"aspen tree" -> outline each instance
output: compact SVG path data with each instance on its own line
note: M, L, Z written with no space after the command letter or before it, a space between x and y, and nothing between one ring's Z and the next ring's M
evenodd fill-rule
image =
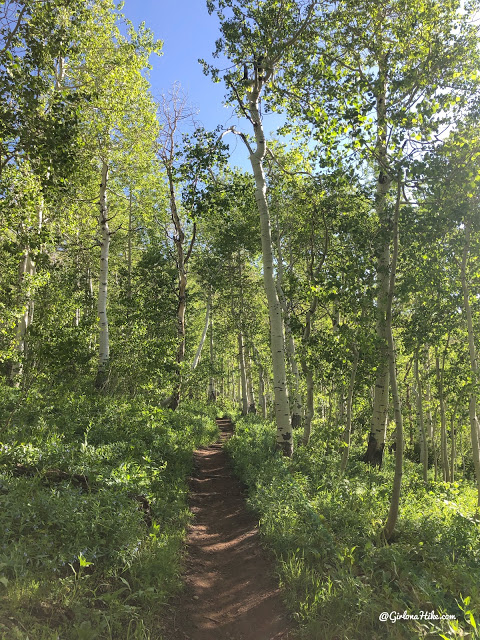
M380 466L383 460L388 414L390 374L386 313L392 255L392 187L399 165L407 166L415 154L423 154L427 145L442 126L453 121L453 105L469 94L473 64L470 52L476 48L476 30L470 19L475 10L471 5L463 14L454 3L445 4L439 0L420 4L412 0L364 0L355 3L347 1L324 5L324 12L317 15L317 37L297 53L296 61L279 80L276 87L280 105L283 94L292 98L287 103L288 114L307 120L312 126L320 143L318 147L319 161L325 168L335 168L344 157L349 163L357 155L358 162L367 161L373 170L375 185L374 205L377 218L377 232L375 236L376 266L376 298L375 303L377 344L373 404L368 445L364 458L367 463Z
M277 430L277 446L287 457L293 454L292 430L286 375L284 321L275 281L270 214L267 198L267 185L264 168L267 146L260 104L262 96L273 80L275 74L288 60L293 47L298 46L303 34L309 25L315 2L309 3L304 7L294 4L287 7L272 0L253 2L249 0L208 0L207 4L210 14L216 9L221 25L222 38L218 41L216 55L222 53L234 64L234 70L224 76L230 102L237 101L239 113L249 121L253 131L252 141L243 133L239 133L248 150L255 182L255 195L260 221L264 285L269 311L275 411ZM218 70L204 63L205 71L218 80ZM225 9L233 9L233 17L226 17Z
M248 353L247 362L247 366L246 370L247 378L247 384L248 406L248 414L256 414L257 410L256 405L255 396L252 373L252 362L250 356L250 349L247 349L247 355Z
M208 402L215 402L217 395L215 387L214 370L215 363L214 344L214 333L213 312L210 320L209 343L209 364L210 370L207 397ZM210 295L210 303L211 301L211 293Z
M428 478L428 442L424 418L423 395L423 388L419 368L419 360L418 349L414 359L414 371L416 383L416 398L417 416L420 447L420 461L422 464L424 481L427 482Z
M201 355L205 341L210 321L211 298L211 294L209 294L207 301L204 326L201 337L194 359L192 363L192 370L195 370L200 360Z
M111 238L126 220L115 219L113 203L129 216L130 210L124 211L125 203L118 207L119 201L127 200L125 196L116 193L115 184L123 174L130 172L129 186L132 190L132 174L139 176L149 172L153 158L153 141L159 128L155 116L155 106L149 91L149 84L142 74L152 54L161 52L161 41L155 41L150 31L142 25L136 33L130 26L126 36L121 34L118 24L121 17L117 12L113 3L109 1L101 3L93 3L84 29L88 43L85 55L64 61L62 72L66 84L76 84L91 92L93 97L85 106L80 125L83 148L82 155L91 173L96 174L100 188L98 199L98 243L100 247L100 262L97 300L98 322L98 363L95 383L98 388L104 388L107 383L110 353L110 338L107 314L108 302L108 263Z
M300 376L297 361L295 342L291 327L290 313L285 295L283 290L284 274L283 255L279 224L277 213L276 220L276 239L277 261L277 276L276 281L277 291L283 314L285 330L285 344L286 352L293 380L292 399L292 409L291 414L292 428L297 428L301 426L303 409L303 404L300 392Z
M110 354L109 328L107 314L108 270L109 252L111 235L108 220L107 195L108 175L108 166L104 160L102 167L99 200L99 217L100 239L101 250L100 255L99 286L97 311L99 320L99 348L96 384L97 388L102 388L106 384L107 378L107 371Z
M238 345L238 359L240 372L241 398L241 411L244 416L248 414L249 405L248 398L247 382L246 369L245 356L244 339L242 331L239 331L237 335Z
M182 127L191 122L195 112L188 106L186 97L178 84L175 84L168 95L164 95L159 105L159 118L161 126L158 136L157 155L165 171L169 200L169 208L173 232L172 237L174 245L178 278L177 295L178 301L176 319L177 335L176 374L171 395L163 401L164 405L176 410L180 403L182 384L182 372L186 347L186 323L188 266L196 241L197 227L197 217L202 211L202 199L205 195L204 183L212 180L211 175L215 167L223 166L225 159L225 147L215 134L207 132L200 127L196 128L192 136L182 135Z
M400 174L397 179L397 193L392 231L393 239L393 246L392 261L389 276L389 287L386 308L386 333L388 344L389 370L394 408L395 424L395 469L389 511L383 531L383 536L387 542L391 539L398 519L403 471L403 451L404 447L403 424L401 401L397 382L396 361L396 354L392 323L392 308L394 293L399 246L399 217L402 180Z
M472 312L470 301L470 294L467 271L470 248L471 236L471 220L466 218L464 224L464 243L461 260L461 271L460 273L463 297L463 303L467 327L468 344L470 364L472 377L471 390L469 396L469 414L471 438L473 459L478 492L477 504L480 509L480 424L477 412L477 390L479 383L479 379L478 358L476 346Z
M24 177L24 194L28 194L33 182L36 193L30 192L35 199L35 215L24 219L18 227L24 243L19 252L18 275L16 285L21 311L18 315L15 331L15 355L11 363L9 376L11 385L20 385L22 379L28 327L33 323L34 295L38 254L42 252L38 236L44 235L43 222L46 207L44 195L48 185L51 195L56 191L55 184L57 179L65 179L75 172L76 153L72 153L70 164L65 163L65 156L74 146L78 130L74 107L76 88L61 86L63 56L72 55L75 50L79 19L83 16L83 8L78 1L66 2L60 1L56 3L6 2L0 8L0 67L2 71L1 139L0 144L0 177L6 168L16 167Z

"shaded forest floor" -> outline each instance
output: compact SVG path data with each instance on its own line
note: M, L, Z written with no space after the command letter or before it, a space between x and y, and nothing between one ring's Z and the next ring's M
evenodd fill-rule
M0 639L6 640L158 640L161 636L166 601L178 591L185 530L191 518L187 502L189 492L188 479L192 469L192 452L218 439L214 408L185 405L175 412L159 409L157 396L101 395L57 386L51 390L32 389L28 394L19 389L0 388L0 423L3 427L0 445Z
M220 440L211 446L197 450L194 455L194 470L191 480L190 507L195 517L188 533L184 592L172 601L174 612L165 633L172 640L272 640L287 640L293 638L280 591L272 574L273 563L261 546L255 517L247 511L240 483L233 476L223 444L232 435L233 425L229 420L216 420L221 432Z

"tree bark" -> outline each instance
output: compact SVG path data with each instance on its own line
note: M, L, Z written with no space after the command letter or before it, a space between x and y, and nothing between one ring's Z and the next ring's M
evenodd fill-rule
M423 392L418 363L418 351L415 355L414 366L414 372L416 383L416 402L420 449L420 459L423 469L423 478L426 483L428 479L428 446L424 420L423 397Z
M433 419L432 442L433 455L434 463L434 477L435 483L438 479L438 451L436 445L436 435L437 413L437 409L435 408Z
M304 445L308 444L311 436L311 426L315 414L314 405L314 386L313 373L308 361L307 351L310 340L311 334L313 317L317 308L318 300L315 294L306 315L304 332L302 338L302 348L301 363L302 371L304 375L306 383L306 406L305 410L303 436L302 441Z
M244 416L248 414L248 407L249 405L248 400L247 379L246 375L245 354L243 335L240 330L237 337L238 343L238 352L240 372L241 390L241 411Z
M358 348L353 344L353 352L354 356L350 378L347 397L346 416L346 424L344 432L343 441L344 445L341 459L340 472L343 474L346 468L348 460L350 448L352 414L353 397L356 374L358 364L359 356Z
M274 381L274 400L277 431L277 447L287 456L291 456L293 452L293 444L289 402L286 375L284 326L280 302L277 293L273 268L273 258L270 217L266 194L266 185L263 164L267 148L261 117L259 111L259 100L261 87L257 86L249 93L248 109L253 125L256 144L256 150L251 150L250 160L255 181L255 197L260 217L261 239L263 263L263 277L267 300L270 321L272 366Z
M264 373L263 367L260 365L258 366L259 384L259 402L261 410L261 415L264 420L267 418L267 406L265 390Z
M387 152L387 119L386 96L387 91L386 74L386 60L383 55L379 62L379 89L376 99L377 136L375 154L378 171L376 190L375 204L380 230L380 237L381 245L377 262L377 312L376 329L378 342L377 355L378 360L375 384L372 419L368 445L364 458L365 462L374 466L381 466L385 444L388 415L389 389L389 352L386 322L386 314L388 301L390 272L390 240L391 232L387 209L387 195L391 185L391 178L389 174Z
M473 324L472 313L469 298L469 288L467 278L467 264L470 247L471 222L467 219L464 224L465 238L461 267L461 279L465 313L466 317L470 364L473 382L469 400L469 415L471 431L472 451L478 493L477 502L478 507L480 507L480 426L476 409L476 386L478 383L478 365Z
M192 370L195 370L199 362L209 326L210 316L211 300L211 296L209 295L207 302L205 318L205 322L201 338L192 365Z
M209 383L207 397L208 402L212 403L216 401L216 397L215 384L213 373L214 365L214 345L213 328L214 330L213 321L213 316L210 320L210 341L210 370Z
M111 235L108 223L107 191L108 175L108 166L104 161L102 165L101 180L99 202L99 222L101 241L100 270L99 279L98 307L97 305L99 323L99 349L97 374L95 384L96 388L104 388L107 382L108 376L109 350L109 329L107 313L108 271L109 252Z
M444 368L445 352L444 351L441 368L440 366L440 360L438 354L436 357L436 372L439 403L441 427L441 456L443 479L446 483L450 481L449 466L447 447L446 415L443 386L443 372Z
M252 364L247 349L247 362L246 371L247 383L248 405L248 414L256 414L257 411L256 406L252 373Z
M426 388L427 415L427 435L429 440L433 442L434 431L432 413L431 391L430 388L430 351L431 350L427 349L425 365L425 371L427 379Z
M456 447L456 435L455 422L457 405L456 404L452 412L450 425L451 427L450 432L451 430L451 445L450 464L451 462L450 474L451 482L455 482L455 469Z
M195 239L196 226L195 226L187 255L185 255L184 249L185 235L178 212L176 203L173 174L171 165L167 164L166 169L169 187L169 196L170 212L175 231L174 236L174 242L176 250L176 255L178 278L177 332L177 336L178 340L176 358L177 367L176 378L174 389L171 395L165 403L168 407L174 410L179 406L181 394L182 378L182 364L185 359L185 345L186 341L185 326L187 278L186 264L191 253Z
M30 291L28 286L23 307L23 311L17 322L15 347L16 357L11 366L10 373L10 383L14 386L19 386L23 372L23 360L25 352L25 342L27 330L33 318L33 302ZM19 264L18 273L18 286L23 299L22 290L26 277L35 275L36 267L29 250L26 249Z
M132 193L130 187L129 192L129 212L128 227L127 250L127 297L128 301L127 310L127 322L128 322L130 311L130 303L132 296L132 235L133 231L132 226L133 222L132 205Z
M277 216L276 223L276 238L277 254L278 258L277 263L277 276L276 281L278 297L282 308L285 331L285 347L293 382L291 418L291 422L292 428L297 428L301 426L303 409L303 404L300 392L300 377L297 363L295 343L290 324L290 314L283 288L284 275L283 258L279 226Z
M388 517L383 531L383 535L386 541L390 540L393 534L398 517L403 471L403 450L404 446L403 429L403 423L401 401L397 383L395 348L392 324L392 311L398 255L399 233L399 215L401 191L401 179L398 175L396 204L393 225L393 249L386 309L386 333L388 345L389 367L389 374L393 400L396 432L395 469L391 500Z
M261 360L260 354L258 350L254 344L253 348L253 352L254 360L256 364L258 372L259 405L261 412L262 418L265 419L267 418L267 402L265 386L265 374L263 366Z

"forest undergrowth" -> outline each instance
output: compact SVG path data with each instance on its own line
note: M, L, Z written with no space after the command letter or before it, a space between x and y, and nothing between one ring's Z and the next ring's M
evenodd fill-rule
M379 470L363 464L360 449L353 450L347 472L341 477L338 451L329 449L319 424L309 446L301 446L297 431L297 446L291 459L274 454L275 428L253 416L237 421L235 434L226 446L238 475L248 485L250 506L259 514L260 528L266 542L275 551L278 572L291 612L300 623L305 638L319 640L355 640L439 638L477 638L480 607L480 534L476 512L476 493L473 481L423 483L420 465L408 460L405 466L400 518L394 539L386 545L379 536L388 511L394 464L393 454L386 455L383 468ZM383 623L379 618L384 611L391 616Z
M1 542L0 565L0 637L5 640L88 640L100 639L143 640L160 638L167 600L180 586L180 567L186 526L189 520L187 478L191 469L193 449L216 440L218 432L213 409L185 404L176 412L158 408L158 399L152 391L135 397L103 395L60 386L53 391L3 389L1 422L5 426L0 443L0 520Z

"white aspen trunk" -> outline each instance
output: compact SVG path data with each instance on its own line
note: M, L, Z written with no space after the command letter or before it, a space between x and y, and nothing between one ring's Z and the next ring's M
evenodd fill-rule
M332 424L332 416L334 400L333 401L334 395L334 384L333 380L332 380L329 391L328 392L328 404L326 412L326 424L330 427Z
M33 303L29 289L26 292L26 299L23 307L23 311L17 322L15 346L16 357L12 364L10 374L10 381L13 386L19 386L23 371L23 359L25 351L25 342L27 330L33 318L33 312L32 307ZM19 264L18 273L18 285L20 292L26 277L34 275L36 271L35 263L32 259L28 249L25 251Z
M257 349L254 344L253 349L253 353L258 372L258 380L259 400L259 404L261 412L262 418L266 420L267 414L267 401L265 387L265 374L264 369L262 365L260 355Z
M396 426L396 440L394 480L393 485L389 512L383 533L386 541L390 540L392 536L398 517L402 478L403 474L403 450L404 446L403 433L403 422L400 396L398 391L395 361L395 349L391 327L391 318L389 323L389 348L391 361L390 372L390 381L394 406L394 410Z
M430 349L427 350L425 365L426 375L427 380L426 387L427 416L427 435L429 440L433 441L434 430L433 426L431 393L430 384Z
M306 384L306 403L304 419L304 426L302 440L303 444L307 445L311 436L311 426L315 414L314 405L314 384L313 373L308 363L307 355L307 351L310 340L312 327L313 318L317 308L318 298L314 295L306 315L304 332L302 338L302 346L301 365ZM323 405L323 412L325 408Z
M235 404L236 400L236 383L235 376L234 363L231 367L231 398L233 403Z
M426 391L427 413L427 436L430 441L432 441L433 437L434 430L432 412L431 395L430 384L427 378ZM427 377L428 375L428 369L427 371Z
M239 409L243 412L244 407L243 400L241 385L241 373L240 371L240 376L238 377L237 384L237 398L239 405Z
M304 368L304 372L306 387L306 404L302 442L305 446L309 443L312 429L312 422L315 415L314 404L314 384L313 373L310 367Z
M283 254L281 244L279 225L277 216L276 223L276 238L277 254L278 258L277 263L277 277L276 281L278 298L280 302L283 314L285 333L285 347L293 382L291 420L291 424L292 428L296 428L301 427L303 410L303 403L300 392L300 377L297 363L295 343L290 324L290 315L285 295L283 289L284 274L283 259Z
M127 297L130 302L132 295L132 196L131 189L129 189L129 213L128 230L127 253ZM127 319L128 321L129 311L131 307L127 306Z
M459 434L459 438L460 452L462 463L462 468L463 476L465 476L465 458L463 444L462 430L460 427Z
M400 395L398 390L396 370L396 358L392 324L392 307L394 295L399 238L399 215L401 191L401 179L398 175L396 204L393 222L393 246L392 261L389 279L389 289L387 298L385 322L389 362L389 375L393 401L396 431L395 470L389 512L383 531L383 535L386 541L390 540L393 534L398 517L403 471L403 451L404 445L402 409Z
M216 397L215 384L213 375L214 363L214 343L213 328L214 330L213 321L213 316L210 320L210 326L209 339L210 347L210 372L208 389L207 398L208 402L211 403L216 401Z
M338 392L338 399L336 417L336 424L337 428L344 425L345 415L345 398L343 382L340 383L340 388Z
M409 445L413 448L414 439L413 438L413 431L412 426L413 422L412 413L412 409L410 399L410 385L406 382L406 388L405 401L408 419L409 431Z
M23 372L23 360L26 348L26 335L28 327L33 323L34 309L34 300L31 286L28 286L25 292L24 312L18 321L16 329L16 342L15 349L17 356L16 360L12 364L10 372L10 381L13 386L19 386ZM23 297L21 290L26 277L33 276L36 274L36 265L27 246L19 264L18 273L18 285L22 299ZM42 231L43 222L44 206L43 195L38 206L38 231Z
M205 322L201 338L192 365L191 369L195 370L199 362L206 337L210 320L211 296L209 295L207 302L205 318Z
M240 372L241 392L241 411L244 416L248 414L248 399L247 382L245 360L245 353L243 335L241 331L237 335L238 343L238 352Z
M261 410L261 415L264 420L267 418L267 404L265 391L264 372L263 368L260 364L258 367L259 383L259 402Z
M224 363L223 356L222 354L221 363L221 371L219 387L219 393L222 398L225 396L225 376Z
M228 394L234 404L236 401L235 380L234 364L229 363L229 367L231 367L228 381L229 383L229 390Z
M455 469L456 447L456 432L455 425L456 409L456 405L452 413L451 420L451 450L450 461L451 465L450 474L451 482L455 482Z
M437 413L436 407L435 409L433 417L432 440L432 444L434 464L434 477L435 483L438 479L438 452L436 444L436 435Z
M63 82L65 75L65 59L61 56L56 62L54 73L54 87L57 92L62 88Z
M443 388L443 362L442 364L442 368L440 368L440 360L437 354L436 359L436 371L440 411L441 431L441 456L443 479L446 483L450 481L449 474L449 465L447 447L446 413Z
M359 353L357 347L353 344L353 350L354 356L348 389L346 411L346 423L343 440L344 444L341 460L340 471L343 474L347 466L350 448L352 414L353 396L357 369L359 357Z
M84 315L89 318L93 312L95 305L95 300L93 280L92 271L88 266L86 272L85 294ZM96 336L91 330L89 336L89 349L92 353L96 348Z
M286 456L291 456L293 452L293 444L289 402L286 375L284 326L280 302L278 298L273 269L273 259L270 217L266 195L266 186L263 163L267 149L266 142L259 110L260 87L256 86L249 94L249 104L248 109L253 123L256 145L256 150L250 153L250 160L256 184L255 196L260 218L261 239L263 263L263 276L270 319L271 345L275 414L277 430L277 446Z
M380 250L377 262L377 311L376 330L379 344L377 354L378 360L374 394L371 428L367 450L364 458L365 462L375 466L381 466L385 444L388 415L389 387L389 373L388 340L386 322L386 312L389 289L390 259L390 223L387 210L387 195L391 185L391 178L388 173L387 145L387 119L386 96L387 90L385 69L387 62L382 56L379 62L379 90L376 101L377 136L375 154L378 170L375 204L380 230L380 237L383 244Z
M92 273L90 269L91 268L87 269L87 292L89 299L89 310L93 307L94 291Z
M416 402L420 450L420 461L423 467L423 478L426 483L428 479L428 446L424 420L423 397L423 392L419 370L418 361L418 351L415 355L414 366L414 372L416 383Z
M478 383L478 363L476 351L475 338L473 325L472 312L469 299L469 288L467 278L467 264L470 247L470 240L471 224L469 220L465 220L465 242L463 252L461 267L461 279L465 313L466 317L469 349L470 364L474 386ZM480 507L480 426L476 409L476 392L474 387L470 394L469 403L469 415L471 431L472 451L478 493L477 502L478 507Z
M384 249L378 261L377 268L378 293L377 300L377 317L376 330L379 341L378 354L378 364L375 382L372 419L368 445L365 457L366 462L375 466L381 466L385 444L388 415L389 389L389 367L386 359L388 354L387 343L385 339L386 335L385 318L385 303L388 291L388 277L390 248L388 239L386 240Z
M179 406L181 394L182 380L182 364L185 359L186 336L185 327L187 276L186 264L192 251L195 240L196 226L194 223L193 236L186 256L184 250L185 235L178 212L175 195L174 180L172 166L167 163L166 170L169 188L169 196L170 212L175 231L174 238L174 242L176 250L176 255L178 279L177 329L176 378L172 395L163 401L163 405L175 410Z
M75 256L76 278L76 285L77 291L81 292L82 286L81 269L78 251ZM74 327L78 327L80 323L81 315L81 310L78 306L75 310L75 315L73 321ZM77 244L80 244L79 235L79 231L76 232L76 238Z
M251 361L249 357L247 357L247 365L246 369L247 379L248 406L248 414L256 414L257 411L256 406L254 389L252 373L252 365Z
M110 240L111 236L108 223L107 193L108 171L108 166L104 161L102 165L101 180L99 202L99 223L101 243L99 286L97 312L99 320L99 341L98 364L96 382L96 386L100 388L105 386L107 379L107 370L109 359L109 330L107 314L108 261L109 257Z
M249 370L248 355L248 350L244 342L244 356L245 368L246 390L247 405L248 409L247 412L250 413L250 408L252 404L252 393L253 387Z

